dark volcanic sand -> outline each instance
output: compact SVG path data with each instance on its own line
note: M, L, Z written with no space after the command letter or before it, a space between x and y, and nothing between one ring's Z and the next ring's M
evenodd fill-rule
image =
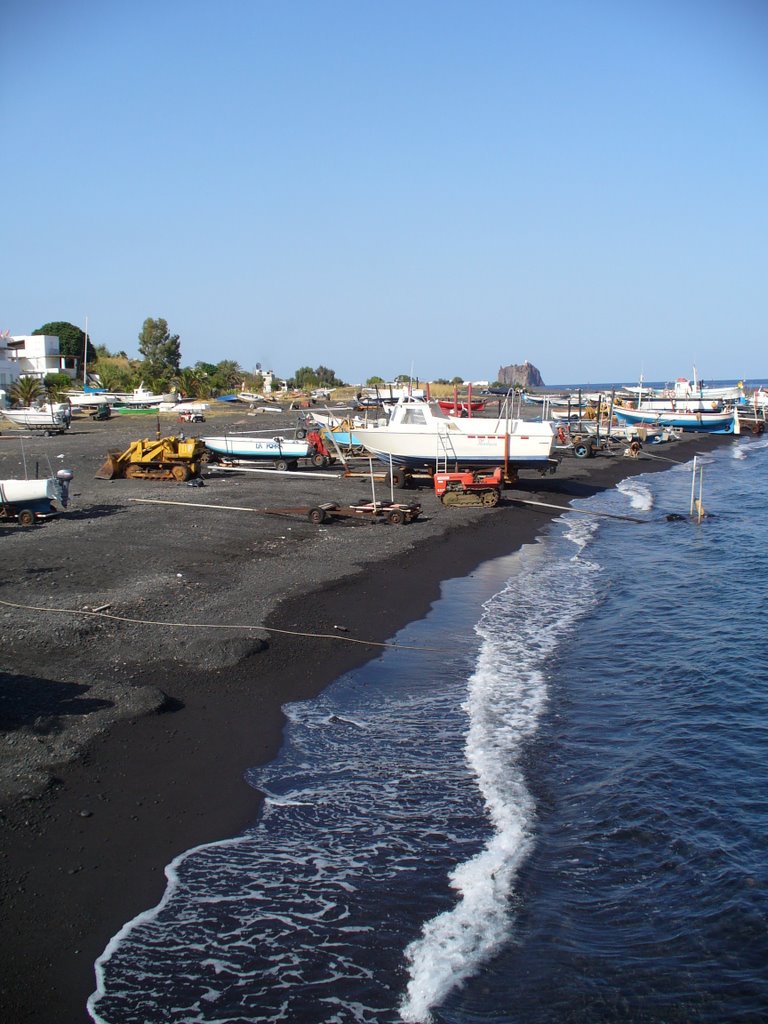
M164 867L176 854L197 844L236 834L257 816L260 797L242 780L245 769L273 758L281 743L282 703L315 695L344 671L379 652L377 647L271 633L268 627L384 641L406 622L422 616L439 594L440 580L466 574L481 562L529 543L555 513L506 503L496 509L444 509L425 488L401 496L423 501L424 519L407 527L340 523L318 529L305 521L240 512L136 504L136 496L260 508L360 498L371 490L367 481L252 475L207 480L205 488L135 481L100 482L92 479L108 448L123 448L131 438L154 435L155 419L74 422L70 435L25 441L27 466L74 468L74 500L67 515L29 530L0 525L3 548L0 600L31 606L77 609L108 607L111 613L136 619L240 625L235 631L151 625L0 607L4 641L0 672L0 872L2 884L0 1018L37 1024L85 1024L85 1002L95 987L93 963L124 922L159 901L164 889ZM637 459L602 456L588 462L565 458L555 476L526 475L505 498L523 497L565 505L636 473L666 468L727 439L701 436L661 447ZM0 440L0 478L21 476L20 441L4 432ZM196 433L270 426L239 411L211 418ZM164 432L178 428L165 417Z

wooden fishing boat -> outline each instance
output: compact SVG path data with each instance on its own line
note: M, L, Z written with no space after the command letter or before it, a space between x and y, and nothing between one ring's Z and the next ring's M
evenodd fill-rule
M455 402L451 399L439 399L437 403L441 410L449 414L455 415L466 416L472 413L484 411L486 404L485 400L475 400L469 401L465 399L460 399Z
M620 423L657 425L687 432L702 432L722 434L740 434L740 425L738 413L735 409L719 412L648 409L633 409L615 406L612 413Z

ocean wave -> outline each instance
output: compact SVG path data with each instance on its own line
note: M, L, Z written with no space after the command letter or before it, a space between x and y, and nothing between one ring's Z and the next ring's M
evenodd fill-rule
M431 1020L431 1009L443 1002L450 991L474 974L510 937L513 923L510 903L515 877L533 842L535 803L526 785L520 761L525 746L534 735L548 699L543 666L565 634L595 601L592 574L600 567L584 559L566 560L558 547L543 573L540 561L526 564L501 593L487 602L477 630L483 641L475 670L468 683L468 693L464 708L469 720L464 756L474 775L493 832L482 850L455 868L448 879L460 898L456 905L425 923L421 935L404 950L409 979L399 1010L402 1021L412 1024ZM564 519L564 538L581 551L598 528L598 522L571 515Z
M632 508L641 511L651 511L654 506L654 496L650 486L644 481L637 478L628 478L620 482L617 486L618 491L628 497Z

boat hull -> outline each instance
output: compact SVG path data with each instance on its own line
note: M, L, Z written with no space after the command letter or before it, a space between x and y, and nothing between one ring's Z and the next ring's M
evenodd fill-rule
M293 440L280 437L256 438L233 435L200 438L208 449L218 454L238 459L261 460L274 460L307 458L311 453L311 445L303 440Z
M621 422L631 424L650 424L668 427L686 432L702 432L724 434L739 434L739 417L735 412L721 413L691 412L687 413L673 412L663 412L652 410L634 410L615 407L612 414Z
M20 426L31 428L49 428L55 430L65 429L67 425L66 417L63 412L47 410L29 409L2 410L2 415L12 422Z
M439 465L446 461L451 465L482 468L503 465L534 468L547 466L554 450L555 434L551 429L539 432L535 428L550 425L530 424L531 431L527 433L462 433L444 432L429 434L417 434L390 428L368 429L355 429L355 437L369 451L383 461L411 467Z
M37 502L54 500L60 498L60 490L55 480L49 478L32 480L14 479L0 480L0 500L3 504L24 505Z

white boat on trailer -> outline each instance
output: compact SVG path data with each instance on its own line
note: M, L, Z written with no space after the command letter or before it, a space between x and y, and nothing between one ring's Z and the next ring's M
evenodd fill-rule
M557 462L553 457L557 439L555 426L549 421L527 421L503 415L493 419L485 417L459 418L447 415L436 403L402 399L392 408L387 424L354 429L355 436L366 449L383 461L406 469L479 468L502 466L515 471L526 467L544 472L555 470Z
M276 463L277 469L289 469L296 468L299 459L310 457L313 451L311 444L305 439L292 439L281 436L259 437L243 434L228 434L228 435L204 437L200 438L207 448L222 460L241 461L270 461Z
M31 526L39 518L43 518L58 513L53 501L58 501L63 508L67 508L69 497L69 486L74 474L69 470L61 469L52 477L41 479L8 479L0 480L0 519L14 519L22 526Z
M128 393L114 392L115 405L127 408L158 408L161 403L176 403L178 399L178 393L174 391L158 394L148 391L142 382L139 387Z
M59 404L54 406L48 405L41 407L30 407L19 409L3 409L2 414L11 422L18 426L31 430L54 434L64 433L69 427L69 416L63 405Z

